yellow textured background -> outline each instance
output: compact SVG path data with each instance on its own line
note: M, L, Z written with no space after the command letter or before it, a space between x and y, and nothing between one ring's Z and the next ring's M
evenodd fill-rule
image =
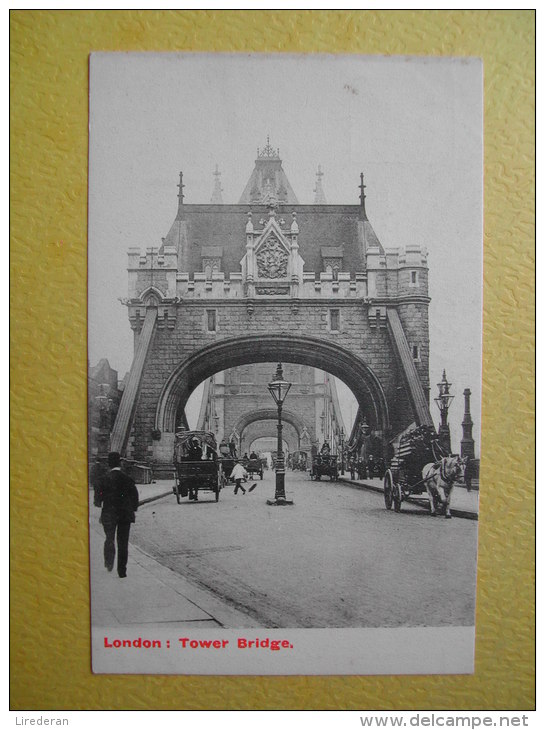
M11 709L532 709L534 702L534 358L534 12L528 11L12 11L11 20L11 570ZM97 50L317 52L480 56L484 59L485 89L484 387L476 658L475 676L409 677L359 677L231 678L92 676L90 669L88 582L86 454L86 262L88 115L88 53Z

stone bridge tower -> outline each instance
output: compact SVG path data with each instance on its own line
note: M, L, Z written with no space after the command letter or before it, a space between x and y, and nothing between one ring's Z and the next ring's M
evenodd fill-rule
M433 425L428 406L429 390L428 359L429 355L427 253L417 242L406 242L402 248L384 248L374 232L366 212L365 188L361 174L359 205L299 204L286 177L278 151L268 145L259 151L251 177L239 203L186 204L182 174L180 174L177 215L160 248L129 249L129 289L126 304L135 342L134 358L112 434L112 449L165 466L171 464L175 431L185 420L184 407L191 392L202 382L227 369L259 363L284 362L316 368L343 380L359 402L359 419L365 419L374 436L383 444L413 423Z
M250 364L218 373L206 382L197 426L198 430L209 430L215 433L218 441L225 438L236 443L239 454L249 453L253 442L259 438L276 438L277 410L266 387L273 377L276 364L263 364ZM325 441L329 442L333 453L339 453L341 445L341 432L346 433L345 427L334 380L320 370L304 365L288 364L284 364L284 376L292 385L283 412L284 434L289 452L304 451L308 456Z

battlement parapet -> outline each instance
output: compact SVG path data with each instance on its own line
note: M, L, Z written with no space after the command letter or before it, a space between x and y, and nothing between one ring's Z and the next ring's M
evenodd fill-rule
M409 244L403 247L391 248L385 249L386 264L388 269L400 269L410 267L427 268L427 247L416 244Z
M143 251L137 247L130 247L128 250L128 271L141 270L177 270L178 264L178 259L177 248L170 246L164 246L162 251L156 247L151 247Z
M312 271L292 272L292 276L279 280L254 278L252 271L246 272L197 271L193 273L178 271L178 255L176 247L164 245L161 249L151 247L143 251L135 246L128 250L129 299L144 299L152 290L162 299L236 299L269 298L280 299L371 298L415 293L416 288L427 294L427 248L419 245L407 245L383 250L376 246L370 246L366 252L366 270L351 275L350 272ZM408 269L420 269L422 273L407 272Z
M223 272L217 272L208 278L204 272L195 272L192 277L188 272L177 274L177 296L182 299L218 299L269 298L288 299L292 298L305 299L334 298L359 298L367 296L367 275L359 272L353 279L349 272L340 272L335 278L332 273L322 272L304 272L302 279L296 278L282 280L244 279L241 272L231 272L227 278Z

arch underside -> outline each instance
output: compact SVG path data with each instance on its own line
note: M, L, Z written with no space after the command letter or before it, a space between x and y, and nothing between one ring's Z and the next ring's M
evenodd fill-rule
M236 432L240 434L242 439L244 431L253 423L261 421L270 421L276 423L277 417L277 408L271 408L269 409L260 409L246 414L239 418L235 426ZM310 432L309 427L299 416L289 409L283 408L282 415L282 421L292 425L300 438L306 425L307 432Z
M240 454L250 450L251 444L261 438L266 438L271 439L274 444L272 450L276 450L277 434L277 421L259 420L261 421L255 421L248 425L246 429L242 432L240 440ZM291 423L283 422L283 441L287 447L288 452L299 451L299 436L296 430Z
M260 452L265 451L270 451L271 453L277 450L276 438L272 437L258 437L249 443L248 447L250 451L254 450ZM290 453L289 444L283 439L283 453ZM266 442L260 444L259 442Z
M387 433L390 425L387 401L381 384L376 375L364 361L349 351L333 343L313 337L296 337L285 335L252 335L243 337L225 339L199 350L177 366L164 385L156 411L155 427L164 432L174 432L176 425L176 414L179 407L184 407L190 394L202 381L223 370L241 365L263 362L282 362L309 365L323 370L340 379L350 388L375 429Z

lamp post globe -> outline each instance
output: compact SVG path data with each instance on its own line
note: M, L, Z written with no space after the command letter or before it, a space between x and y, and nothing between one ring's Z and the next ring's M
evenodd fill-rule
M286 499L285 488L285 469L282 434L282 407L285 399L291 387L291 383L285 380L283 376L282 364L278 363L276 372L274 378L267 386L270 393L277 406L278 415L277 432L277 447L276 474L275 495L274 500L267 500L267 504L274 505L294 504Z

